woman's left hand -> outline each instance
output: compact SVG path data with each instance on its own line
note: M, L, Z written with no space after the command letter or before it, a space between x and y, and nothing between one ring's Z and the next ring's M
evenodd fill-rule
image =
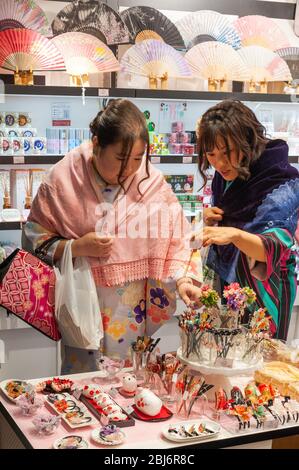
M198 302L198 300L201 295L201 290L200 288L195 286L191 283L181 283L177 288L177 290L180 296L186 305L187 306L191 306L189 305L193 302Z
M234 242L238 239L240 231L239 229L232 227L205 227L203 230L203 246L206 247L212 244L219 245L226 245Z

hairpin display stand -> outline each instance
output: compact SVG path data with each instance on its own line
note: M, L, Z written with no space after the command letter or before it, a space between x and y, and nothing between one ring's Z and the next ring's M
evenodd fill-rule
M207 382L214 385L214 386L211 390L207 392L207 399L214 399L214 394L216 389L221 388L225 390L228 394L235 383L235 377L237 377L239 382L244 382L245 386L248 382L250 377L253 376L254 372L262 367L263 361L258 362L252 365L248 365L243 363L238 364L236 360L236 366L231 368L229 367L216 367L210 366L186 359L182 354L182 348L180 347L177 351L177 356L180 361L188 366L192 370L199 372L203 375Z

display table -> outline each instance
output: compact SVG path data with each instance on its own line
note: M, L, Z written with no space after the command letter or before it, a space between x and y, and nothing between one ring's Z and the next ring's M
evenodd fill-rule
M191 443L176 443L169 441L162 436L161 431L164 427L184 420L183 418L175 415L170 419L164 422L143 422L135 419L135 426L122 428L126 436L125 442L118 446L110 447L94 444L90 437L92 429L101 427L101 424L95 425L73 430L61 423L55 433L49 436L39 436L32 423L33 417L25 417L21 415L21 410L13 403L1 394L0 401L0 448L23 448L46 449L52 448L55 440L67 435L80 435L88 442L89 448L98 449L158 449L165 450L179 447L200 448L219 448L239 446L246 444L248 448L254 447L264 448L271 447L271 439L299 434L299 424L287 425L271 430L252 430L240 433L230 432L222 426L220 433L211 439ZM92 378L96 376L96 372L72 375L70 377L78 386L92 383ZM125 399L119 395L114 398L122 405L126 406L132 403L132 399ZM35 384L46 379L34 379L29 382ZM42 412L52 413L46 405ZM42 397L46 398L43 394L38 394Z

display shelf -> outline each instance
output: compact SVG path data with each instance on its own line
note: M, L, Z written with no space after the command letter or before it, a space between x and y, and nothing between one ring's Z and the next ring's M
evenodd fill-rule
M12 156L0 156L0 167L3 165L20 165L18 164L27 165L52 165L58 163L65 156L63 155L54 154L48 155L28 155L22 156L18 155ZM151 155L150 158L154 164L193 164L197 163L198 156L196 155L191 156L187 155L174 155L170 154L168 155ZM291 155L289 158L289 162L295 164L299 164L299 156L295 156Z
M246 93L238 92L217 92L201 91L179 90L158 90L142 89L120 88L109 88L85 87L85 97L121 97L145 99L155 99L164 100L168 99L179 100L214 101L219 101L231 98L238 99L244 101L284 103L289 103L298 104L299 99L299 95L281 94ZM46 86L38 85L26 86L9 84L5 84L5 95L12 95L65 96L75 96L82 97L82 87L60 86Z
M25 221L16 221L8 222L0 221L0 231L15 230L21 230L22 228L23 223L25 223Z

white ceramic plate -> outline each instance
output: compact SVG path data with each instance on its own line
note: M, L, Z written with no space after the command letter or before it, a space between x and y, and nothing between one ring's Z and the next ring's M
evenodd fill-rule
M30 383L20 379L8 379L3 381L0 384L0 388L3 394L11 401L15 403L18 397L14 398L9 395L6 389L6 385L10 382L15 382L20 384L23 386L27 386L32 387L33 390L35 388Z
M203 433L202 435L198 436L187 437L174 433L169 433L169 425L162 430L162 435L167 439L176 442L188 442L199 441L212 438L219 434L221 428L219 424L215 422L209 420L203 419L198 420L186 421L176 423L170 426L179 429L182 425L188 430L193 424L197 428L201 423L208 428L212 432L207 434Z
M70 436L65 436L61 438L56 440L53 445L54 449L60 449L58 450L65 449L87 449L88 447L88 443L81 436L69 435ZM69 447L64 447L67 445Z
M99 433L100 429L93 429L91 433L91 439L95 442L99 444L104 445L111 446L118 445L124 442L125 438L125 434L122 431L118 430L119 434L121 435L121 439L117 440L111 441L106 440L100 437Z
M48 406L58 414L62 419L71 429L75 429L84 427L92 425L96 425L99 424L98 420L92 415L83 403L77 400L71 395L67 393L61 393L55 394L55 393L47 396L46 402ZM74 410L72 405L69 409L65 410L67 411L60 412L49 399L54 395L57 396L57 400L65 399L66 400L71 400L74 404L75 410ZM87 418L90 420L87 422L75 423L66 417L66 413L73 412L71 411L79 411L83 414L81 418Z

